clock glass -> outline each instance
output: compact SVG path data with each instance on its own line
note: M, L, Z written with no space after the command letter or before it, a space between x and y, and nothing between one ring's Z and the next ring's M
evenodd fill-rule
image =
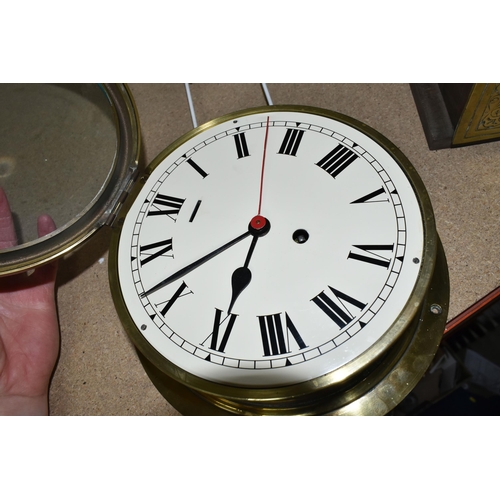
M120 230L117 253L117 270L121 296L134 330L133 339L158 353L170 374L181 380L188 374L214 383L237 387L283 387L319 378L354 363L367 352L377 352L387 345L387 337L412 298L424 257L424 227L421 207L411 179L390 148L377 141L358 124L345 121L336 114L314 108L273 106L228 115L195 129L166 149L153 163L144 181L136 188Z

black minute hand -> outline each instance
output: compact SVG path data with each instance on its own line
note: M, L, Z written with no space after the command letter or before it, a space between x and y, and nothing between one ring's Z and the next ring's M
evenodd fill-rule
M141 293L139 297L143 298L148 295L173 282L192 271L196 268L205 263L211 259L247 237L251 234L249 230L241 235L202 257L194 262L186 266L162 281L148 290Z

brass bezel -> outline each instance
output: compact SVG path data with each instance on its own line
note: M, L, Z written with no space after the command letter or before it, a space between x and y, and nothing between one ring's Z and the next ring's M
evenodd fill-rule
M116 309L128 334L141 355L141 359L149 376L164 395L166 390L174 399L178 399L175 387L186 388L180 390L186 399L194 401L187 411L192 412L198 403L205 409L212 408L214 412L243 414L304 413L299 410L289 410L298 404L308 408L305 413L325 413L334 409L314 401L344 393L343 402L340 407L355 405L358 398L374 389L381 380L385 380L410 346L415 344L415 332L422 330L421 319L428 298L440 248L440 266L446 266L444 255L440 246L430 199L421 179L408 159L392 142L371 127L343 114L315 107L290 105L274 105L243 110L217 118L190 131L175 141L154 159L147 169L145 176L136 184L121 211L111 239L109 266L110 283ZM387 151L401 167L413 188L421 209L424 232L424 247L420 273L414 289L399 317L384 335L364 353L339 369L317 378L294 385L274 388L259 388L237 387L215 383L193 375L181 369L159 354L145 339L129 314L124 302L119 285L117 254L122 223L131 205L139 193L147 178L163 159L188 140L209 128L239 117L267 111L306 112L328 117L357 129L375 141ZM396 350L391 355L389 370L370 380L369 373L385 363L384 358L391 349ZM443 292L439 294L439 303L443 309L442 317L446 318L449 285L445 283ZM408 385L399 384L397 393L406 395ZM439 346L435 334L432 338L432 348ZM364 389L360 392L359 383L364 384ZM352 387L358 387L353 394ZM427 359L429 348L426 344ZM423 328L437 330L428 326Z
M63 227L52 234L29 243L0 251L0 276L4 276L19 273L47 263L60 257L78 247L95 233L102 226L109 223L118 209L118 202L136 173L138 166L140 147L139 118L131 92L126 84L99 84L114 109L117 135L117 146L114 161L106 180L92 202L77 216Z

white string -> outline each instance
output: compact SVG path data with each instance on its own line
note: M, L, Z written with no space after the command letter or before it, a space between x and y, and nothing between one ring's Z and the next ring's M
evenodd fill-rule
M261 83L262 88L264 92L268 105L272 106L273 105L273 101L272 100L268 89L266 83Z
M189 106L191 116L193 125L193 128L196 128L198 126L195 112L191 94L190 87L190 83L185 83L185 88ZM272 106L273 102L269 91L266 83L261 83L262 88L266 98L268 105Z
M198 126L193 103L189 85L191 85L189 83L185 83L185 87L191 115L193 126L194 129Z

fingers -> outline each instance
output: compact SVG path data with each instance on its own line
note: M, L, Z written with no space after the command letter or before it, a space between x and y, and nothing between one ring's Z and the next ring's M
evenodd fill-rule
M49 215L45 214L38 217L38 227L37 225L38 232L38 236L41 237L45 236L50 233L56 230L56 226L53 220Z
M0 186L0 249L5 249L17 245L17 238L16 236L10 208L6 195L2 188Z
M11 213L10 207L4 191L0 186L0 249L7 248L17 245L17 239ZM52 232L57 228L53 220L50 216L45 214L40 216L38 219L38 237L42 237Z
M10 206L4 190L0 186L0 250L10 248L17 245L17 238L13 222ZM37 271L37 280L54 283L57 271L57 263L53 262L41 267ZM52 218L48 215L41 215L38 219L38 237L43 237L56 230L56 226Z

